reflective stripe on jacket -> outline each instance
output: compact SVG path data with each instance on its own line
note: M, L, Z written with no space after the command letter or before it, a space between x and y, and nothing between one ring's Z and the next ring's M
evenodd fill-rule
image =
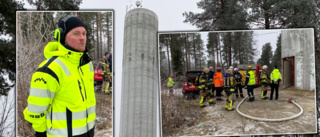
M198 88L201 89L207 89L208 87L208 83L209 85L208 80L208 73L202 72L199 78L199 84Z
M267 83L268 82L268 78L267 73L264 69L261 73L260 78L261 83Z
M247 73L246 77L247 77L249 81L248 81L247 85L255 85L256 84L255 75L251 70Z
M216 72L213 78L214 80L214 86L217 87L223 87L223 78L221 72Z
M242 75L238 72L239 73L234 73L234 77L237 83L238 84L242 84Z
M277 82L279 79L282 80L282 78L281 74L278 69L274 69L271 74L270 77L271 81Z
M37 70L32 76L30 90L30 94L28 98L28 107L23 111L25 119L31 123L34 130L38 132L42 132L46 131L48 137L53 136L75 136L80 135L93 136L96 114L96 103L94 89L94 82L93 78L94 74L93 67L90 57L86 53L73 51L66 48L58 42L51 42L44 48L44 54L47 59L46 61L42 62Z
M227 75L227 76L223 78L224 80L224 88L230 89L230 91L234 91L234 88L236 84L236 81L234 77L228 74Z

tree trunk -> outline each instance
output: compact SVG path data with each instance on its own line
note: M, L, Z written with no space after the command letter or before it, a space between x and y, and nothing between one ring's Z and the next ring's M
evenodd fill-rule
M174 74L174 65L173 61L174 63L173 58L172 45L172 36L173 35L169 34L170 40L169 38L170 42L170 48L171 60L172 66L171 64L172 68L172 72L171 70L172 73L170 74Z
M37 9L38 11L41 10L41 2L43 1L39 0L38 0L37 5Z
M194 38L195 34L193 34L193 47L194 51L195 65L195 70L197 70L197 63L196 52L195 48L196 50L195 45Z
M98 60L102 58L100 58L101 56L100 57L99 43L99 36L98 35L99 29L98 25L99 27L98 20L98 13L96 13L96 38L97 44L96 44L97 58Z
M219 42L219 46L218 46L219 47L219 56L220 56L220 61L219 64L220 64L220 67L223 67L223 64L222 64L222 57L221 57L221 46L220 46L220 42ZM220 41L220 40L219 40Z
M214 47L213 45L212 47L212 52L213 60L212 58L213 64L213 68L215 69L216 68L215 61L215 57L214 50L215 52ZM213 44L213 43L212 42L212 44Z
M201 61L201 57L200 52L201 54L200 47L198 47L199 58L200 64L199 63L200 67L199 65L199 70L203 70L202 69L201 66L202 68ZM200 45L199 44L199 46L200 46Z
M239 40L238 38L239 42L238 52L238 56L239 64L242 64L241 56L241 52L242 44L246 42L243 42L242 39L246 37L243 37L243 33L240 33Z
M101 12L99 12L100 22L99 20L100 26L100 43L101 55L104 55L103 49L104 51L104 49L102 45L103 45L102 38L102 17Z
M270 29L270 26L269 15L266 11L264 15L265 21L265 29Z
M216 46L217 60L217 67L221 66L220 65L219 60L219 40L220 42L219 38L219 34L217 34ZM216 69L216 68L215 67L215 69Z
M171 38L167 37L166 38L168 39L166 39L167 53L168 62L169 70L168 68L170 75L171 73L170 62L169 49L169 39Z
M268 12L270 8L267 8L267 6L262 5L262 8L264 11L265 27L265 29L270 29L269 12L268 14ZM267 4L267 0L263 0L263 4Z
M187 33L187 44L188 58L188 70L191 69L190 55L190 47L189 40L189 36Z
M188 71L188 67L189 65L188 61L188 57L187 53L188 55L187 46L187 42L188 34L186 34L185 37L185 58L186 66L185 64L187 72Z
M93 60L97 60L97 56L96 58L97 53L95 52L97 52L96 47L92 47L94 48L93 55ZM94 29L94 23L90 23L92 28ZM94 39L94 33L91 34ZM92 41L93 43L94 46L94 40Z
M110 52L110 38L109 25L109 12L107 12L106 14L107 16L106 17L107 27L106 25L107 29L106 27L107 31L106 29L107 33L106 31L107 35L107 51Z

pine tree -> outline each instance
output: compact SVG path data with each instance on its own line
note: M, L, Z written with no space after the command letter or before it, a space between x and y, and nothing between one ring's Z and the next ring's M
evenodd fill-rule
M2 0L0 3L1 7L6 7L4 8L0 8L0 35L5 35L9 37L7 38L0 38L0 57L1 55L0 62L0 84L0 95L7 95L8 91L13 87L15 86L15 81L16 59L15 54L16 56L16 50L15 46L16 40L16 34L15 30L16 20L16 16L15 11L18 9L23 9L23 7L22 3L10 0ZM12 82L8 82L4 76L4 75L8 75L8 79Z
M186 23L188 22L195 26L202 29L203 30L219 30L240 29L247 29L248 27L247 21L246 19L247 15L247 11L246 11L244 2L239 1L217 0L207 1L209 0L201 0L201 1L197 3L197 4L199 8L205 10L201 13L186 12L182 14L186 19L183 21Z
M37 7L36 9L39 10L79 10L79 6L82 2L82 0L27 0L27 2L31 5L33 5Z
M272 48L270 43L265 43L267 44L263 45L262 49L262 53L260 58L258 59L257 64L261 65L261 66L263 65L267 65L269 69L269 73L272 67L270 67L270 66L272 59L273 56L272 52Z
M277 66L279 67L277 68L281 68L282 66L281 59L282 61L281 56L281 35L278 36L276 47L277 45L275 52L274 50L274 55L272 59L272 66L269 67L269 68L276 65Z

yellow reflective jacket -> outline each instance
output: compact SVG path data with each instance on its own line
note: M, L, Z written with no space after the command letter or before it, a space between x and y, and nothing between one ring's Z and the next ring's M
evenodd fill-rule
M234 91L235 89L235 87L237 83L233 75L228 74L224 77L223 78L224 84L223 84L225 89L227 89L231 91Z
M255 85L256 84L255 75L253 71L252 73L251 69L247 74L246 76L246 80L247 80L249 81L245 83L249 86Z
M261 84L269 83L268 82L268 78L269 80L268 75L266 70L262 70L261 74L260 75L260 80Z
M208 73L202 72L199 78L199 84L198 88L201 89L208 89Z
M282 80L282 77L280 71L278 69L274 69L270 75L270 77L271 81L276 82L278 82L278 80Z
M171 77L168 78L167 87L173 87L173 86L175 82L174 83Z
M94 73L93 66L90 58L86 52L78 52L70 50L66 48L58 42L49 42L44 50L44 56L48 59L41 63L36 71L32 76L30 90L30 94L28 98L28 107L23 111L25 119L31 123L34 130L38 132L46 132L48 137L55 136L76 136L78 135L93 136L96 115L95 110L96 100L95 102L94 83L94 79L93 81Z

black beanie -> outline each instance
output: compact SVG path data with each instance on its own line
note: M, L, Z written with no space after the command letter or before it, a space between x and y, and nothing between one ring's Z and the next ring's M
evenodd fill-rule
M85 26L83 22L78 18L74 16L69 17L66 21L67 22L62 22L61 20L65 17L67 16L62 17L60 18L58 23L58 27L63 29L64 33L64 36L61 36L60 39L60 43L63 44L65 43L65 38L68 32L74 28L81 26L85 28ZM66 15L69 16L71 15Z

